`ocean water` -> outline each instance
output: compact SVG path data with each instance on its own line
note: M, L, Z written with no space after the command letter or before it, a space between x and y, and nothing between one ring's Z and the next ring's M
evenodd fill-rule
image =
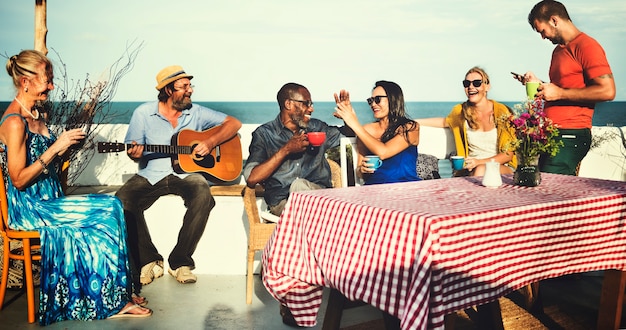
M279 110L276 102L235 102L195 102L202 105L227 114L237 118L245 124L260 124L274 119ZM626 126L626 102L621 101L599 103L594 111L593 126ZM133 111L141 102L112 102L105 106L95 120L99 123L110 124L128 123ZM406 102L406 109L410 117L415 119L446 116L454 105L459 102ZM335 106L335 102L315 102L314 107L313 117L324 121L331 125L342 125L342 121L332 116ZM361 123L372 122L372 117L370 107L366 102L354 102L353 106ZM9 102L0 102L0 113L8 106ZM519 102L502 102L510 107Z
M277 115L279 110L276 102L195 102L202 105L227 114L237 118L245 124L261 124L274 119ZM593 126L626 126L626 102L619 101L601 103L597 105L594 115ZM135 108L143 102L112 102L102 108L99 114L95 119L96 123L111 124L124 124L128 123ZM457 102L406 102L406 110L411 118L445 117ZM332 116L335 106L335 102L315 102L314 107L313 117L324 121L331 125L343 125L343 121ZM361 123L371 122L373 118L369 105L365 102L354 102L353 105ZM452 171L449 160L439 160L439 171L442 178L451 177ZM0 102L0 113L9 106L9 102ZM510 107L520 102L502 102Z
M273 120L279 111L277 102L196 102L202 105L227 114L239 119L246 124L258 124ZM598 105L595 111L593 121L593 126L626 126L626 102L606 102ZM410 117L415 119L446 116L457 102L406 102L406 109ZM127 123L133 111L141 102L113 102L110 111L114 115L111 119L116 121L110 123ZM335 102L315 102L314 107L313 117L324 121L331 125L341 125L342 121L332 116L335 106ZM353 105L361 123L371 122L373 118L369 105L365 102L354 102ZM502 102L510 107L519 102ZM106 118L101 119L106 123ZM124 114L122 117L117 114Z

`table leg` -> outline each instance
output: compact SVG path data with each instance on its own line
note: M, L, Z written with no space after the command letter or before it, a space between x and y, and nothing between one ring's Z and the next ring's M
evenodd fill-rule
M524 308L532 314L537 315L543 314L543 304L539 288L540 281L529 284L517 291L523 296L524 300Z
M602 287L597 327L599 329L618 329L621 321L622 307L624 295L624 291L626 288L626 272L617 270L606 270L604 273L604 277Z
M444 322L444 329L447 330L454 330L456 321L456 313L453 313L445 315Z
M487 304L485 304L477 307L478 322L479 328L483 329L500 330L504 330L502 321L500 305L498 300L495 301Z
M344 309L347 309L367 305L361 301L352 301L347 298L339 291L335 289L331 289L330 292L325 315L323 323L322 330L335 330L340 329L341 320L343 313Z
M345 296L335 289L331 289L327 306L324 320L322 330L332 330L339 329L343 312L344 309L348 300Z
M400 324L400 319L386 312L383 312L383 318L385 329L386 330L399 330L401 329Z

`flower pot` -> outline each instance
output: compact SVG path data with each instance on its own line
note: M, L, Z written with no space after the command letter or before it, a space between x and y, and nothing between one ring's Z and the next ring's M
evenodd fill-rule
M541 182L541 174L539 170L539 156L527 158L518 155L518 159L519 163L515 171L513 176L514 184L520 186L533 187L538 186Z

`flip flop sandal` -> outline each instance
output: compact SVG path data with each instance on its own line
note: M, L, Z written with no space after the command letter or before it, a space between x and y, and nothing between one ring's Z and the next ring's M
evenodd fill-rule
M134 314L130 313L131 311L142 307L136 304L134 304L130 306L123 309L118 313L107 318L110 319L131 318L143 318L148 317L152 315L152 310L148 309L150 313L142 314Z

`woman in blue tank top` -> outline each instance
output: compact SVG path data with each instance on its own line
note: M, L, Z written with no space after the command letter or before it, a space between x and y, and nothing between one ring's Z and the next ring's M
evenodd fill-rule
M417 146L419 142L419 124L407 117L402 89L396 83L388 81L377 81L372 91L372 96L367 101L373 112L374 122L362 125L358 121L355 111L350 102L349 92L341 90L339 94L334 95L337 104L335 116L342 119L354 131L358 138L357 143L358 155L357 166L357 172L364 180L365 184L373 184L415 181L421 180L416 171L416 165L418 153ZM367 163L365 158L369 155L378 156L382 161L382 165L377 168Z

